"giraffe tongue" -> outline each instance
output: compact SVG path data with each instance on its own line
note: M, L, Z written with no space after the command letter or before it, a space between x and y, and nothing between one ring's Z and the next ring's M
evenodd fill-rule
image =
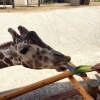
M64 65L62 65L62 67L67 69L74 74L74 72L75 68L72 66L68 64ZM88 75L84 72L83 72L76 75L86 77Z
M64 65L62 65L62 67L67 69L73 73L74 73L75 68L71 66L68 64Z

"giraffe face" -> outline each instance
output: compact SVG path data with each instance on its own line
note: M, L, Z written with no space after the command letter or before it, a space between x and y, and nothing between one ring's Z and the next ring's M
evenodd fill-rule
M72 59L68 56L66 56L61 53L57 51L56 51L42 41L37 35L34 31L31 31L27 33L23 38L22 34L21 36L16 33L17 32L12 32L11 34L13 38L13 40L16 42L14 42L16 45L16 51L21 60L27 64L27 65L33 67L34 69L34 64L37 63L37 61L40 60L36 58L42 57L40 58L45 58L47 57L46 61L47 59L48 59L51 65L61 67L63 65L67 64L67 62L68 62ZM41 64L41 62L38 62L38 64L36 65L40 66ZM47 62L43 61L45 62L42 62L43 63L45 64Z

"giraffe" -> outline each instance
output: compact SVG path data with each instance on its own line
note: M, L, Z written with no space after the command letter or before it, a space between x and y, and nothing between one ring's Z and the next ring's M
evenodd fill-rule
M3 68L16 65L20 65L21 63L21 61L18 57L16 52L14 52L16 51L12 49L15 49L12 45L13 42L9 41L11 42L7 42L5 43L0 45L0 69Z
M56 69L57 71L61 71L66 69L62 66L64 65L71 60L70 56L66 56L63 54L55 50L48 45L42 41L42 40L37 34L35 31L28 31L23 39L23 36L22 38L19 34L18 35L16 31L11 28L9 28L8 31L12 36L14 44L16 45L16 51L19 57L25 64L34 69L42 69L46 68L47 70L47 68L52 69ZM24 28L20 26L18 28L19 31Z
M21 60L18 56L15 50L15 47L13 42L11 41L4 43L0 45L0 69L3 68L5 68L10 66L21 65L27 68L29 68L29 66L28 66L23 62ZM29 31L23 27L20 31L20 34L24 37L25 32L26 33ZM24 30L24 34L23 33Z

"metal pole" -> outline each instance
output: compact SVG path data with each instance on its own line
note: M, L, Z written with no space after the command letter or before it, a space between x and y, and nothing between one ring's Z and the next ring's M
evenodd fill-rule
M89 94L96 100L97 96L98 89L99 83L98 81L94 79L91 79L87 81L86 84L86 89Z

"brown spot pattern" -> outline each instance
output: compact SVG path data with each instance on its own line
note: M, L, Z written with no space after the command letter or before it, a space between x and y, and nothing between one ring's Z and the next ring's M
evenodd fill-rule
M33 68L33 64L32 61L27 61L27 63L26 61L27 65L31 67L32 68Z
M39 60L42 60L44 58L41 56L39 56Z
M11 66L13 66L13 65L12 61L8 58L4 58L4 61Z
M13 60L13 57L11 55L10 59Z
M1 61L0 62L0 69L3 68L8 67L8 65Z
M42 67L42 63L38 62L40 61L35 60L35 66L38 67Z
M0 51L0 59L3 59L4 57L4 56Z
M35 55L32 55L33 58L35 58Z
M47 51L43 50L42 49L41 54L46 54L46 52Z
M22 63L23 67L30 68L32 67L30 67L23 62Z
M48 62L49 58L48 57L44 57L44 63Z
M46 65L44 65L44 68L48 68L48 66Z

